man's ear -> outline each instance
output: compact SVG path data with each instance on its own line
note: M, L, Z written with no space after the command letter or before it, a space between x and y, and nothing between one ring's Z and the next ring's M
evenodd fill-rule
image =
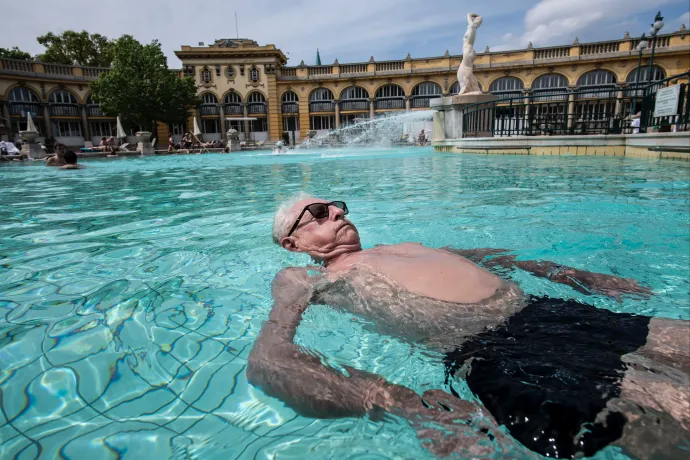
M284 237L280 242L281 246L285 249L292 252L298 252L298 247L297 247L295 239L292 237Z

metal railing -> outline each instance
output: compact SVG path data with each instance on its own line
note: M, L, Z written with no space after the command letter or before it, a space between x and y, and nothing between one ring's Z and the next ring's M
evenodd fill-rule
M675 125L675 131L688 131L690 128L690 88L688 82L690 79L690 71L683 74L670 77L653 83L645 88L645 94L642 99L640 125L640 131L645 132L652 128L659 128L660 131L670 130L671 126ZM657 90L676 84L680 79L685 81L679 85L679 103L677 109L677 115L662 117L654 117L656 101Z
M335 103L332 101L315 101L309 103L310 112L335 112Z
M224 113L227 115L241 115L244 113L243 109L242 104L238 103L234 103L230 104L225 104L224 107Z
M216 116L220 114L220 110L218 106L215 104L211 104L207 105L201 105L200 108L200 112L201 116Z
M265 103L249 103L248 106L248 113L251 114L264 114L267 112L267 108Z
M562 90L551 93L542 91L527 95L467 106L463 112L463 137L491 136L498 137L550 135L572 135L632 133L631 102L635 88L627 94L616 87L603 88L595 87L582 89L564 94ZM673 116L654 118L654 106L657 91L673 82L690 79L690 72L678 75L644 86L641 107L640 131L644 132L651 126L670 130L670 126L674 124L676 131L687 131L690 121L690 99L687 83L680 83L680 96L678 114Z
M369 110L369 100L341 100L341 111L365 111Z
M297 102L283 102L282 105L282 113L286 114L289 113L299 113L299 106Z
M401 97L396 97L394 98L379 98L375 99L375 109L378 110L401 109L405 109L405 99Z
M79 107L74 104L51 104L49 107L50 115L55 116L71 116L75 117L80 115Z
M430 107L430 100L436 98L441 97L441 94L433 96L412 96L411 101L411 108L426 108Z
M102 117L106 115L102 112L102 111L99 106L87 106L86 111L87 109L87 116L92 117Z
M26 113L31 113L32 117L41 116L43 115L40 103L16 102L9 102L9 111L11 115L18 115L23 117L26 116Z

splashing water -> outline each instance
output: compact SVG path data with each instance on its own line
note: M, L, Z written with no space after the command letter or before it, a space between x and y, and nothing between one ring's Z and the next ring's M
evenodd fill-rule
M430 134L432 127L432 120L433 110L424 110L390 114L385 113L372 120L368 118L360 119L336 130L319 132L314 138L307 140L296 148L313 148L322 146L365 147L384 147L394 145L403 145L412 144L422 130Z

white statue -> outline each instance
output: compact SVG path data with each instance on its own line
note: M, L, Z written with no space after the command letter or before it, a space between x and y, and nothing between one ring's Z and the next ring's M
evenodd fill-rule
M474 61L476 57L476 53L473 47L476 37L476 31L482 23L482 17L476 14L468 14L468 25L467 30L464 36L463 53L463 57L457 73L458 82L460 88L459 95L465 95L482 94L479 84L473 73L473 69Z

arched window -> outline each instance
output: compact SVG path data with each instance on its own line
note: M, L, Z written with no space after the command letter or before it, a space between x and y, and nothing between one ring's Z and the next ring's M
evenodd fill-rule
M666 74L664 70L657 66L653 66L651 74L652 78L649 80L650 73L648 65L639 69L639 81L638 78L637 68L633 70L627 75L626 82L628 87L625 93L625 97L632 97L635 93L637 97L642 97L644 92L643 88L647 87L651 83L662 80L666 78ZM636 86L640 88L636 92L635 89ZM654 85L656 90L657 85Z
M31 113L32 117L41 116L40 105L40 100L34 92L26 88L20 87L16 87L10 91L8 98L9 100L9 109L11 115L18 115L22 117L26 117L26 113Z
M259 80L259 70L255 67L253 67L250 69L249 76L250 81L254 82L258 82Z
M369 95L366 89L357 86L353 86L345 89L341 94L341 111L364 111L369 110Z
M229 91L225 96L223 100L225 115L243 115L242 98L238 93L234 91Z
M211 82L212 80L212 74L210 70L206 67L204 67L201 72L200 76L201 80L202 83L207 84Z
M202 96L203 104L217 104L217 99L215 95L211 93L207 93Z
M532 89L535 96L535 101L542 102L547 101L568 100L568 81L566 77L562 75L553 73L549 73L537 77L532 84Z
M206 93L202 95L202 103L200 108L202 116L216 116L220 114L219 108L217 104L217 97L212 93ZM210 131L204 131L207 132L212 132Z
M70 116L75 117L80 116L76 97L69 91L63 89L59 89L52 92L49 96L50 110L50 114L56 116Z
M522 80L516 77L507 76L496 79L492 82L489 88L489 93L499 96L499 99L506 99L520 97L523 95L524 84Z
M310 112L334 112L334 98L333 94L329 89L325 88L318 88L311 93L309 97L310 105Z
M39 103L40 101L38 97L34 92L26 88L16 87L9 94L9 102L20 102Z
M601 69L587 72L580 77L577 82L577 87L592 86L601 86L614 85L616 82L616 76L611 72L607 70L602 70Z
M66 90L55 90L50 94L49 99L49 103L66 104L77 104L77 100L75 96L70 92Z
M611 71L600 69L587 72L580 77L577 82L578 90L577 99L616 98L615 90L616 76Z
M430 100L442 96L442 89L440 85L434 82L424 82L417 85L413 90L411 104L412 108L424 108L430 106Z
M284 114L289 113L299 113L299 105L298 103L299 99L297 94L293 91L288 91L283 94L282 99L282 111Z
M405 109L405 96L404 89L398 85L393 84L389 84L379 88L376 92L375 97L375 109Z
M248 97L248 112L251 114L264 114L267 112L266 107L266 103L265 98L263 94L259 92L251 92Z

